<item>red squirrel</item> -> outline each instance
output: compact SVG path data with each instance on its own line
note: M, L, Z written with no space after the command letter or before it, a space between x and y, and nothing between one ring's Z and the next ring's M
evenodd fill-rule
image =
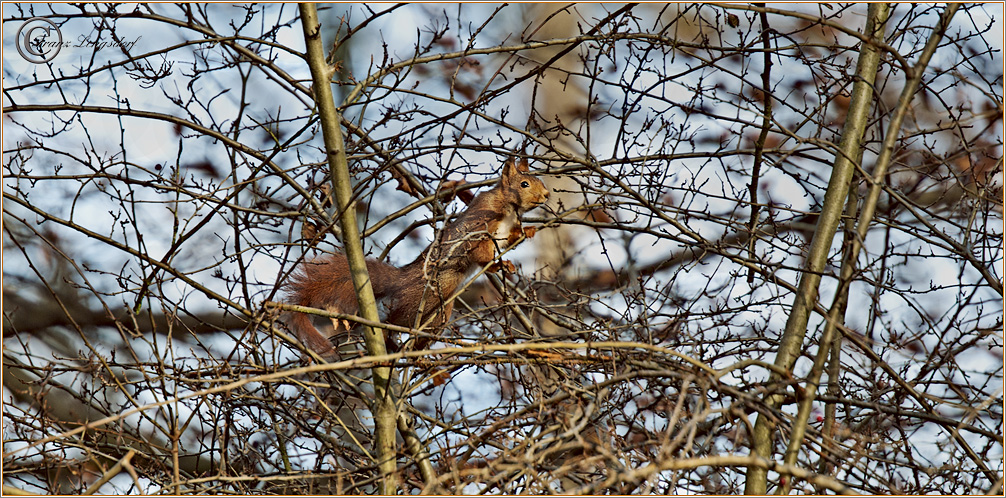
M526 159L516 164L512 159L505 162L501 177L494 187L477 195L457 218L442 229L432 243L412 262L400 268L374 259L368 259L366 263L382 322L412 328L430 322L427 332L437 333L445 326L452 312L453 300L448 299L473 271L494 261L498 250L512 245L523 235L533 237L535 228L522 228L520 216L525 212L541 205L549 199L549 192L541 180L529 174ZM303 263L292 276L288 288L288 303L348 314L358 315L358 302L346 257L341 253ZM288 313L287 322L302 342L324 358L335 358L337 354L332 342L314 326L311 315L297 312ZM347 332L351 327L348 321L333 321L335 329L332 335ZM493 266L504 266L513 271L513 265L508 261L502 261Z

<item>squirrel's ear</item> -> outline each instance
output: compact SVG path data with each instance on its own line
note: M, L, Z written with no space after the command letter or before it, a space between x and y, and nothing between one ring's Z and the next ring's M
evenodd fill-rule
M502 173L502 177L508 177L512 176L516 174L518 170L516 168L513 158L510 158L505 161Z
M512 158L510 158L505 161L503 169L503 176L506 177L522 174L528 174L529 168L526 158L522 158L518 163Z

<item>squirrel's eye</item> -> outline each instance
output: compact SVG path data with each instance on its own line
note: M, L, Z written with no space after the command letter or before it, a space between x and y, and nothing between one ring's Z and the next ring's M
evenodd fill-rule
M527 188L530 186L528 181L522 181L521 186L523 188Z

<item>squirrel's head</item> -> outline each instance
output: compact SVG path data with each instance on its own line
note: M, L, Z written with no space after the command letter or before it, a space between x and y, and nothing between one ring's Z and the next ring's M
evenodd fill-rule
M522 213L544 204L550 197L549 191L541 180L532 175L528 174L529 168L526 159L521 159L518 163L511 158L507 160L504 164L501 182L505 190L513 193L510 200L518 213Z

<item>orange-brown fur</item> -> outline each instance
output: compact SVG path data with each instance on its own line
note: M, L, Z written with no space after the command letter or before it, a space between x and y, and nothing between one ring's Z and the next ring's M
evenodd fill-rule
M506 162L499 182L491 189L476 196L458 218L446 226L416 260L400 268L372 259L367 259L367 268L382 319L386 323L412 328L430 322L427 332L436 333L446 325L454 303L449 298L463 281L476 269L495 261L497 250L513 244L523 235L533 236L535 229L522 227L519 218L522 213L544 203L550 196L540 179L529 175L526 161L516 164L512 160ZM338 254L305 263L293 275L289 286L289 303L354 315L358 314L358 303L345 255ZM333 357L335 351L329 339L315 327L310 316L303 313L290 313L287 322L302 341L314 351L324 356ZM336 333L348 331L349 323L336 322ZM504 260L501 264L512 270L514 265Z

